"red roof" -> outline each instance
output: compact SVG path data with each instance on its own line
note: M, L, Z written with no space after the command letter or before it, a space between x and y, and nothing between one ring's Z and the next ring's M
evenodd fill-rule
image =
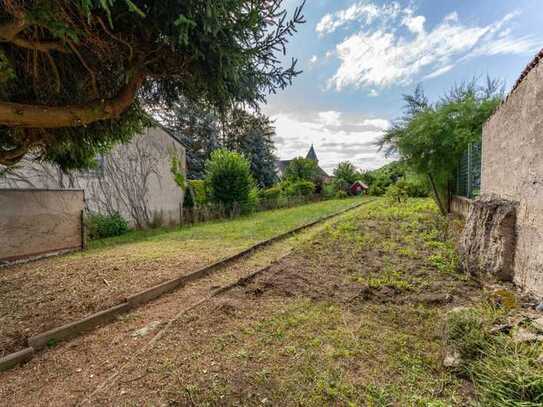
M355 181L351 186L352 189L355 185L359 185L364 189L368 189L369 187L367 185L360 181Z

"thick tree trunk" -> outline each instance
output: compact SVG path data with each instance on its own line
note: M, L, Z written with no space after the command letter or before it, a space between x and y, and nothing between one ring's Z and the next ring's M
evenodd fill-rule
M87 105L50 106L23 104L7 102L0 102L0 124L10 127L29 128L51 128L74 127L87 125L97 121L110 119L118 117L125 111L126 111L133 102L139 89L144 82L145 76L143 73L138 73L132 79L119 93L117 96L111 99L93 102Z

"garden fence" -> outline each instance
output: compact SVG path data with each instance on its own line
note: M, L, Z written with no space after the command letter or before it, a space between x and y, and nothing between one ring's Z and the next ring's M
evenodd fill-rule
M216 204L211 204L189 208L180 207L181 214L180 219L181 225L192 224L227 218L235 218L246 212L242 204L234 203L231 208L226 208L222 205ZM260 200L255 207L250 211L260 211L283 208L288 208L312 202L317 202L323 200L319 194L308 196L282 197L278 199Z
M470 144L460 160L458 166L456 180L456 195L472 199L478 196L480 192L481 180L481 143L474 143Z

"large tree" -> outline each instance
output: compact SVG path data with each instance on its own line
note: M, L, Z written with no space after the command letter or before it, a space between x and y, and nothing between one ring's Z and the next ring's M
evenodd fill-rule
M169 109L159 109L155 114L158 120L186 146L187 175L189 179L200 179L204 177L205 173L205 163L210 157L212 152L221 147L221 141L220 132L221 128L218 116L214 110L208 106L192 102L184 98L182 98Z
M387 130L380 143L390 153L398 153L403 162L415 172L428 178L436 201L442 213L447 213L457 168L460 158L470 144L481 140L483 124L492 114L502 99L503 91L500 82L487 79L487 84L480 86L475 80L455 87L446 94L441 100L434 104L429 103L420 86L414 94L405 97L406 105L404 117L396 122L392 128Z
M287 86L296 74L294 59L288 67L283 67L278 54L284 52L289 37L304 20L299 7L289 20L282 7L283 0L101 0L3 0L0 12L0 164L13 165L30 151L67 169L86 166L97 152L106 151L115 143L128 140L133 134L149 123L142 107L153 106L168 108L182 96L192 101L204 101L222 111L235 104L247 104L254 107L268 93Z
M252 173L258 186L265 188L274 184L277 180L275 165L275 146L273 140L275 134L275 130L270 119L266 116L260 113L250 113L244 110L238 108L233 110L226 118L223 122L223 142L225 147L231 150L241 153L250 161Z

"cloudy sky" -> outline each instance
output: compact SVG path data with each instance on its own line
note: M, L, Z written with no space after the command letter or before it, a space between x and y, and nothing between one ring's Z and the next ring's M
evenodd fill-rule
M504 79L509 89L536 52L543 47L543 26L540 19L543 0L408 0L404 1L354 0L307 0L304 12L307 22L290 42L287 56L297 58L303 73L290 88L270 97L263 110L275 120L277 153L282 160L305 155L310 145L314 144L322 167L329 172L341 161L348 160L363 169L377 168L387 161L373 144L402 110L402 94L409 93L421 82L428 96L433 101L454 84L476 77L490 77ZM302 0L286 0L287 7L291 10Z

